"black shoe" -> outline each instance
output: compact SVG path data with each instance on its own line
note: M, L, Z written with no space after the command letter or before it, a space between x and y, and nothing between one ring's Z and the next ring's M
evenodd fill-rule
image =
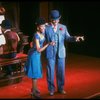
M31 95L34 91L39 94L40 94L40 90L36 89L38 90L32 90L31 88Z
M32 97L37 98L35 99L40 99L41 98L39 94L37 93L32 93L32 95L31 93Z
M36 91L39 95L40 94L40 90L37 89Z
M33 92L31 91L32 98L33 97L37 99L38 99L42 98L40 96L40 92L38 90L38 93L35 89Z

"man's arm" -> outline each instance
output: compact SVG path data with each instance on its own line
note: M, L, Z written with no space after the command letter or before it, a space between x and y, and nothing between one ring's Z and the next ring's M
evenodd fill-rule
M68 31L66 26L65 28L65 39L70 42L77 42L84 41L84 36L70 36L70 35Z

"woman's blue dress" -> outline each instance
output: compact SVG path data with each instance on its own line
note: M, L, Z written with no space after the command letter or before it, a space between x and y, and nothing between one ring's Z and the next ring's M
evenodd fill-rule
M41 53L39 53L36 49L36 44L34 43L33 47L29 50L28 54L28 58L25 64L25 67L24 65L26 75L30 78L34 78L35 79L43 77L42 76L42 68L41 57ZM45 40L45 38L41 39L37 33L34 35L34 39L39 39L40 47L42 47Z

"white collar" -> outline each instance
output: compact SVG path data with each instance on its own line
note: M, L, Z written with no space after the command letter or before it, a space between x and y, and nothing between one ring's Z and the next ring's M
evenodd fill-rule
M51 22L52 28L54 28L54 26ZM58 24L57 26L56 24L55 28L57 29Z
M11 31L11 29L8 29L3 32L5 33L9 31Z

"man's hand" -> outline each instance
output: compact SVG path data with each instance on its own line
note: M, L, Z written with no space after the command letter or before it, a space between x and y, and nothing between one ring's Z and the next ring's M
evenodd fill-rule
M84 36L77 36L76 38L76 42L84 41Z

